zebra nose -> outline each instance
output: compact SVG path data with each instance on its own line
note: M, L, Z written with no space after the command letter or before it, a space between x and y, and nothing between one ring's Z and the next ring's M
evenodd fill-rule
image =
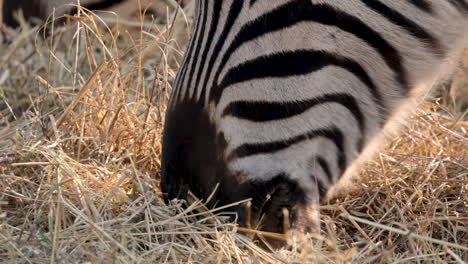
M295 220L296 213L294 213L296 208L304 207L309 202L306 198L305 193L297 184L286 175L281 174L267 181L257 181L248 183L243 185L244 189L249 189L244 194L253 200L245 205L245 209L240 211L240 215L239 220L246 228L275 233L285 233L289 231L291 225Z

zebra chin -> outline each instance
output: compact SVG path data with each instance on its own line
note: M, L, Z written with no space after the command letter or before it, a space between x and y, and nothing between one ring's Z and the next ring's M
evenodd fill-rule
M228 169L228 161L225 157L227 142L223 134L218 131L215 124L211 122L208 115L200 104L188 101L178 104L168 112L164 129L162 159L162 180L161 185L166 203L174 199L189 200L188 191L201 200L206 201L211 196L207 206L213 208L227 205L251 198L249 205L243 204L225 209L222 213L227 213L242 226L268 232L283 233L292 228L302 232L318 231L318 200L311 201L308 197L312 197L299 184L285 173L277 175L267 180L253 180L255 175L246 175L241 172L234 173ZM283 244L277 241L268 240L272 246L279 246Z

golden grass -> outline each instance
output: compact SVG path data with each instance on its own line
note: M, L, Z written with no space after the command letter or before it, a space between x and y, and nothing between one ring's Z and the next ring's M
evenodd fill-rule
M86 13L78 18L69 18L75 22L72 26L50 29L49 36L44 39L36 34L37 29L24 25L19 33L4 29L5 42L0 45L0 90L2 95L0 133L0 262L19 263L72 263L79 262L106 263L341 263L406 263L410 262L461 263L468 261L468 124L460 115L445 111L443 106L435 103L422 107L414 116L402 135L394 139L363 171L353 190L321 207L323 232L319 235L292 234L288 236L289 248L273 252L259 247L243 234L255 232L239 228L207 209L199 200L184 210L180 201L167 206L162 202L159 181L161 134L165 107L182 49L178 44L186 35L186 22L180 11L177 20L171 19L167 25L152 25L151 21L142 22L143 30L127 30L117 24L111 27L98 27L99 19Z

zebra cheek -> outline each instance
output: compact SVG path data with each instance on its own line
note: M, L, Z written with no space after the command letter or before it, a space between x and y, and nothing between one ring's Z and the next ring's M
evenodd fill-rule
M161 186L167 202L175 198L186 199L189 190L198 198L204 200L208 198L219 185L210 204L223 204L234 202L237 198L241 198L236 175L232 175L227 168L226 160L224 159L227 146L227 142L223 134L218 132L216 125L210 119L206 109L199 103L192 101L180 102L167 112L163 138L162 155L162 179Z

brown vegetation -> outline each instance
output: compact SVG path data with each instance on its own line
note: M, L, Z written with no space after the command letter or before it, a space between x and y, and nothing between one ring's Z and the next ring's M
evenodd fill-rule
M89 261L95 263L162 263L311 263L406 263L410 262L463 263L468 260L468 123L462 116L466 113L449 110L437 100L421 106L399 137L395 138L362 172L352 191L321 206L323 232L319 235L292 234L288 237L290 248L274 252L259 247L234 225L214 211L204 210L203 203L196 202L184 210L179 201L167 206L161 201L159 181L160 140L165 107L181 54L181 44L187 36L187 21L180 11L177 17L169 17L167 26L146 20L140 30L131 34L118 23L111 27L98 27L99 19L91 15L71 18L75 23L63 28L55 28L44 39L36 34L38 28L29 28L26 24L17 32L5 29L0 51L0 227L0 261L12 263L72 263Z

